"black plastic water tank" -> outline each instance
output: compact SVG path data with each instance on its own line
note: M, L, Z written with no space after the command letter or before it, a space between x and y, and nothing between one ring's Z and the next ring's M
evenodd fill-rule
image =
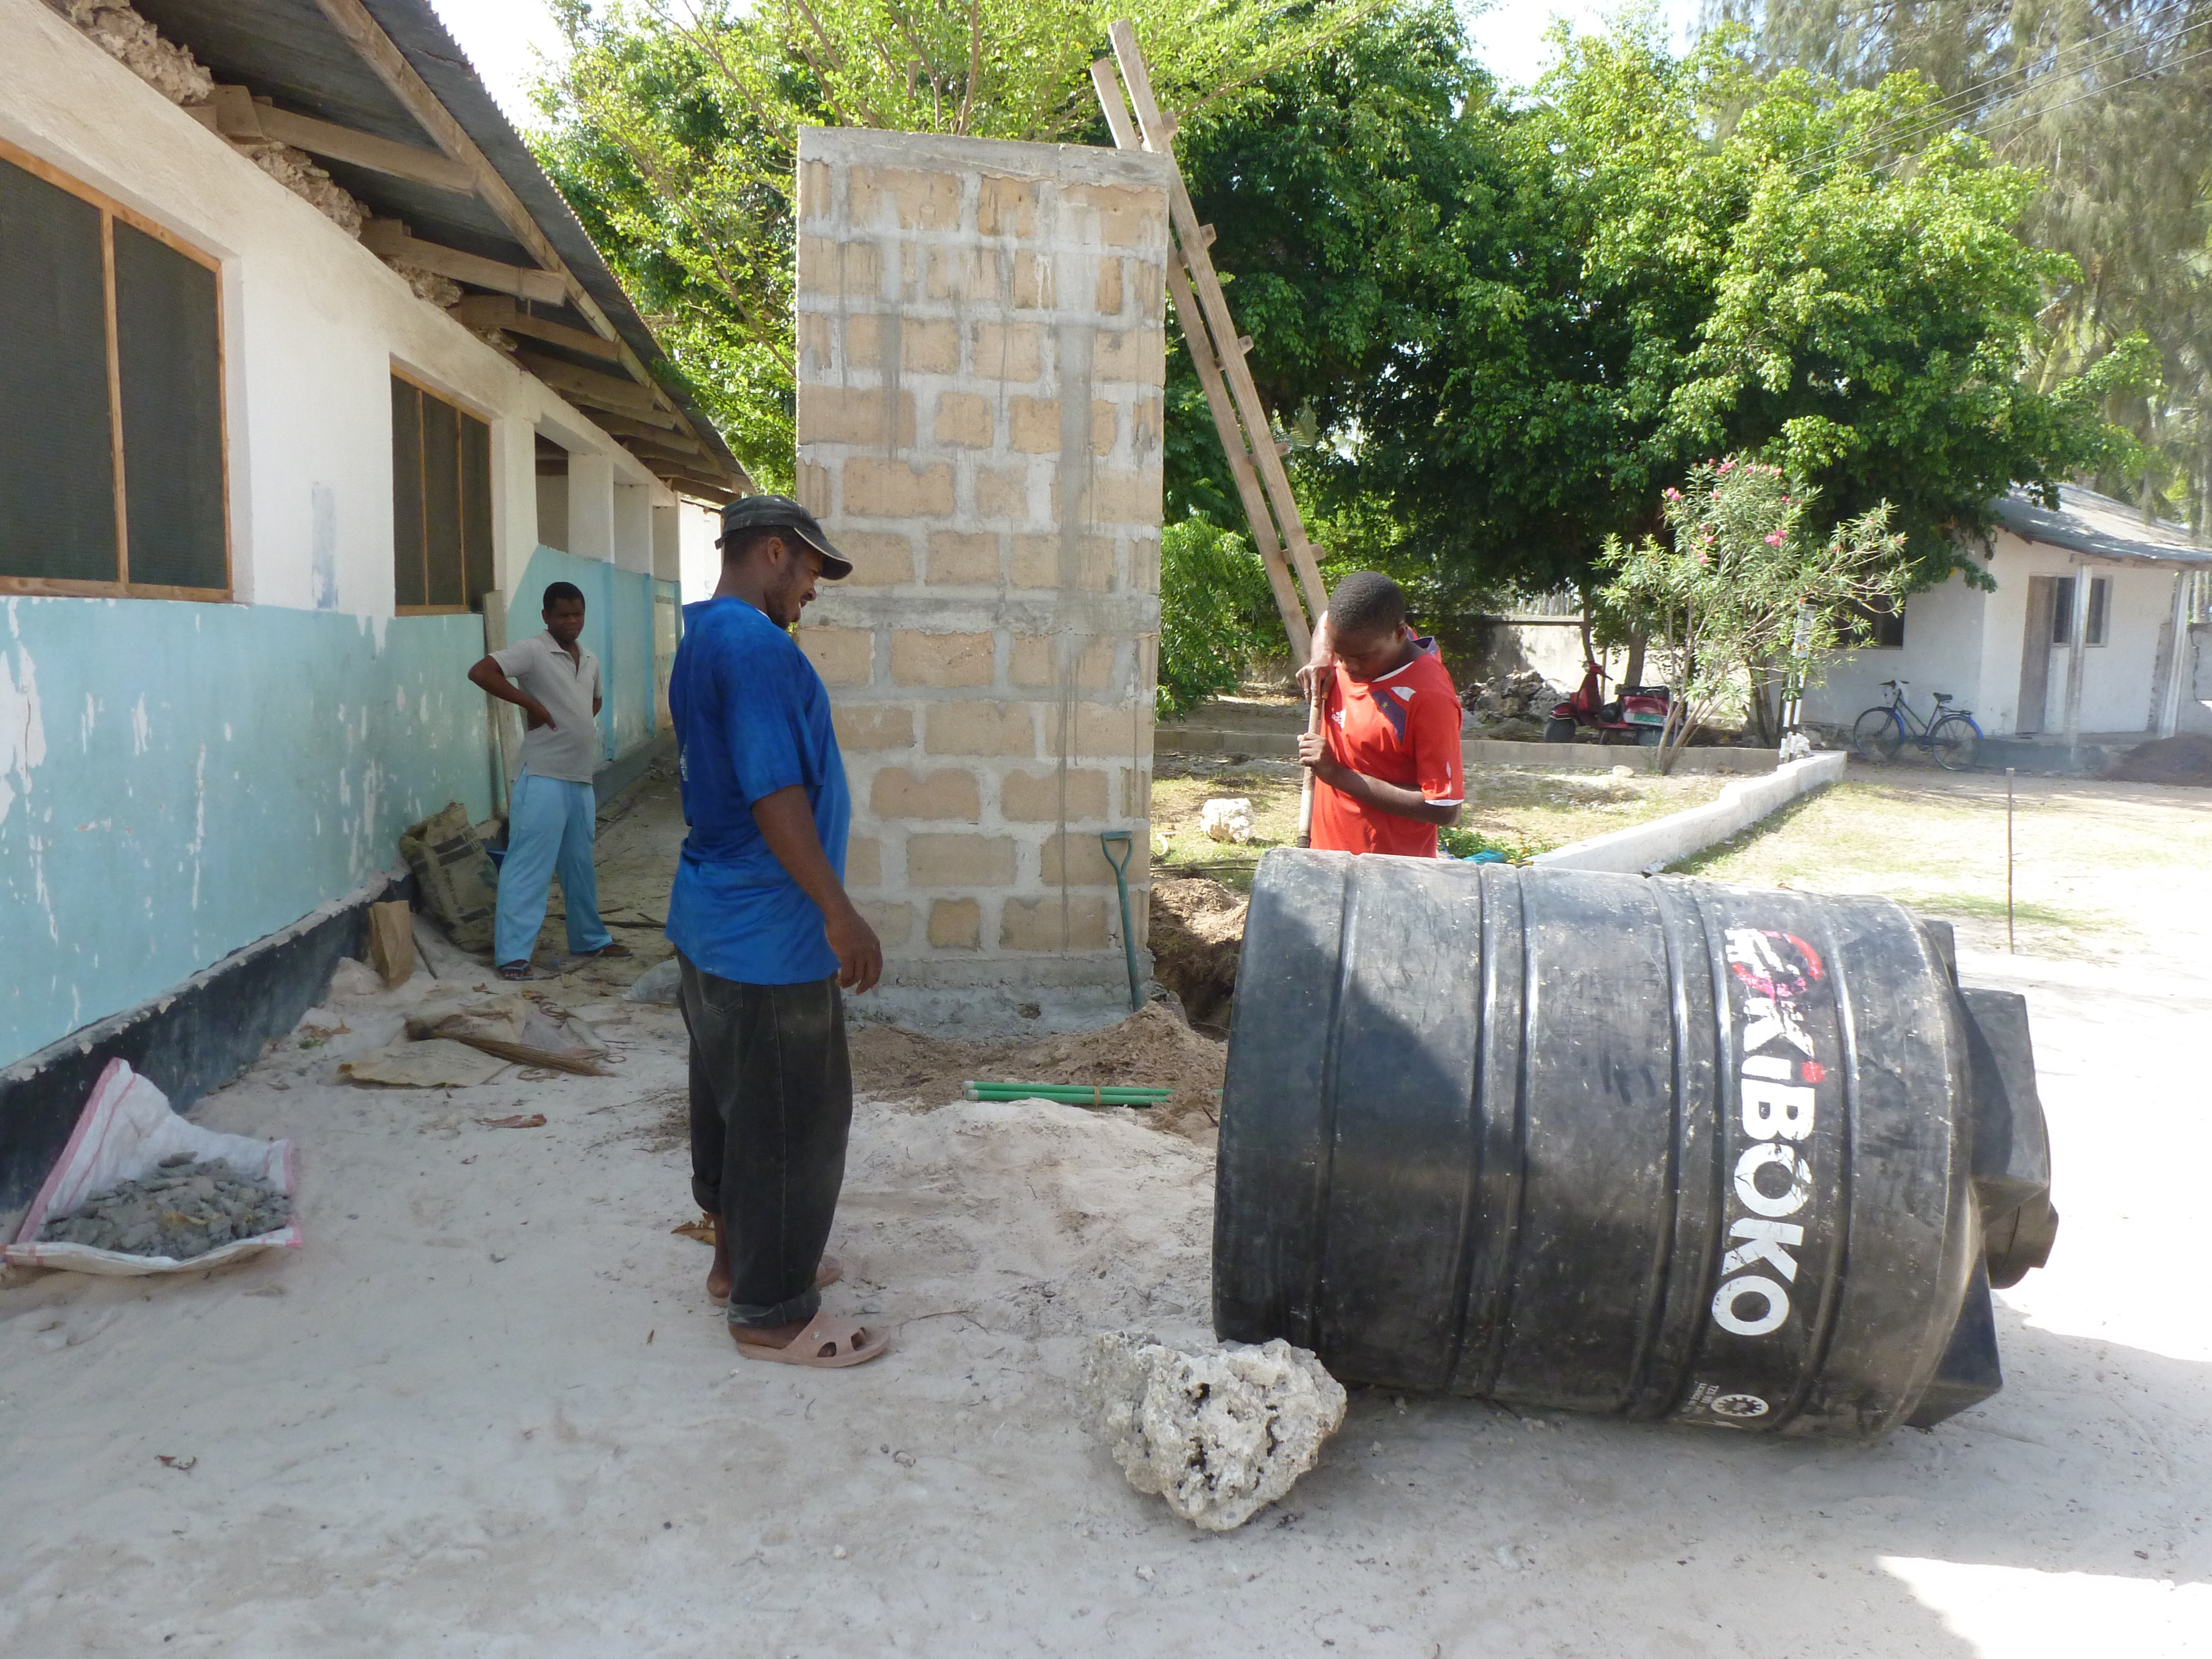
M1214 1252L1213 1322L1223 1339L1307 1346L1342 1380L1486 1396L1512 1403L1770 1431L1870 1434L1938 1421L2001 1387L1989 1292L2043 1262L2057 1225L2024 1005L2012 994L1957 988L1948 932L1883 899L1735 889L1692 881L1279 849L1257 871L1237 975L1221 1125Z

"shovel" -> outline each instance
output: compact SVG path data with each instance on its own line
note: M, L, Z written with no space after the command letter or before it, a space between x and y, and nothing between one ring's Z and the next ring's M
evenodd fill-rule
M1141 1009L1143 1002L1137 967L1126 873L1133 847L1133 833L1126 830L1100 831L1102 851L1115 872L1118 892L1132 1012Z

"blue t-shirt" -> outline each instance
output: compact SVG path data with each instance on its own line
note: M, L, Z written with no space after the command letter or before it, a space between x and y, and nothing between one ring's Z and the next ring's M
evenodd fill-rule
M678 741L683 807L688 828L672 891L666 937L705 973L746 984L808 983L836 972L838 959L827 944L823 914L782 867L761 834L750 810L756 801L794 784L805 787L822 847L842 880L850 814L849 793L823 683L789 635L740 598L725 597L685 606L685 631L671 674L670 701Z

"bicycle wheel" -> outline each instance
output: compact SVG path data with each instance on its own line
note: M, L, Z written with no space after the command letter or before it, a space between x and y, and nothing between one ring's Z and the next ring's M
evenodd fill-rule
M1928 737L1934 759L1942 769L1955 771L1969 769L1975 764L1980 736L1971 718L1961 713L1952 713L1937 719Z
M1904 736L1893 709L1881 706L1863 712L1855 725L1853 733L1853 748L1863 758L1878 763L1887 763L1895 757Z

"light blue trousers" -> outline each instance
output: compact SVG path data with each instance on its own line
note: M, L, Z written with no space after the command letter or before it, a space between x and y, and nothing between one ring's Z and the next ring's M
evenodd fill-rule
M501 868L497 890L495 962L497 965L529 961L548 908L550 878L557 871L564 895L568 945L572 953L595 951L611 942L611 935L599 919L593 853L596 803L592 785L534 776L526 771L515 781L510 801L507 847Z

